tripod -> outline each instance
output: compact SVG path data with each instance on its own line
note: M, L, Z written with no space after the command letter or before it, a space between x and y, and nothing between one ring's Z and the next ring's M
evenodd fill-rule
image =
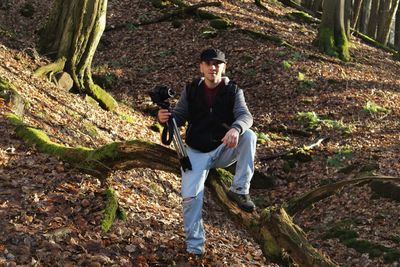
M181 167L182 167L183 171L192 170L192 166L190 160L188 156L178 128L176 122L175 118L171 115L168 120L164 129L163 130L161 138L163 144L168 145L173 141L176 152L177 152ZM158 85L160 86L156 86L152 92L150 92L150 96L153 102L157 104L161 108L170 110L170 104L167 98L173 97L175 93L169 87L162 85Z
M178 128L176 122L175 118L171 115L167 123L167 124L162 133L162 143L168 145L170 144L172 140L179 159L183 171L190 170L192 170L192 168L190 160L187 154L186 149L184 145ZM170 110L169 107L168 110ZM168 138L167 136L168 133Z

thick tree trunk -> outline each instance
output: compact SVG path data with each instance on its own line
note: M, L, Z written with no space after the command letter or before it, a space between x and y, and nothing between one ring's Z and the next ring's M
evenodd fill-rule
M102 107L108 110L114 109L117 104L115 100L101 88L93 83L91 72L91 66L92 60L105 27L106 19L107 0L70 0L66 1L60 0L56 0L52 13L42 33L40 43L42 52L52 55L56 58L66 58L65 71L70 74L74 82L74 87L77 91L85 93L97 100Z
M377 26L378 24L379 15L380 0L372 0L370 11L369 22L368 21L367 34L368 36L374 39L376 39Z
M336 56L345 61L349 61L350 57L348 49L348 40L345 29L344 20L344 10L345 0L334 0L330 1L323 1L323 13L316 42L315 42L321 50L329 55Z
M377 35L377 40L381 43L385 45L387 45L391 28L392 22L398 8L399 0L381 0L381 5L379 17L379 21Z

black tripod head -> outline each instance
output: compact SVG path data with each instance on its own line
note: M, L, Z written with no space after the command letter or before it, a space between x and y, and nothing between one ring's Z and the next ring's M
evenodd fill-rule
M174 97L175 93L172 89L167 86L163 85L157 85L149 94L150 96L152 101L160 107L164 109L168 109L170 107L169 98Z

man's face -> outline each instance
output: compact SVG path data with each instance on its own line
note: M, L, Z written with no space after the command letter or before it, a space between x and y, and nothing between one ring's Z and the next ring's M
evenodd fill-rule
M205 79L210 82L215 83L219 83L221 80L222 74L225 72L226 64L222 62L214 60L209 60L207 61L202 61L200 64L200 71L204 76Z

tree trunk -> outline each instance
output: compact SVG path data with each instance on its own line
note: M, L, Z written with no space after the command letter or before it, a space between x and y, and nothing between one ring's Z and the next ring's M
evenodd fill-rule
M359 31L363 33L367 33L367 27L369 19L370 10L371 4L371 0L364 0L361 9L360 16L358 20L357 27Z
M355 0L354 2L353 17L352 15L351 26L354 30L355 29L359 18L361 9L363 2L363 0Z
M114 109L117 104L115 100L101 88L93 83L91 72L91 65L93 57L105 27L106 19L107 0L70 0L66 1L60 0L56 0L50 17L41 35L40 42L41 51L56 58L66 58L65 67L65 71L70 74L74 82L74 88L79 92L87 94L97 100L102 107L108 110Z
M352 2L352 0L345 0L344 13L344 23L346 35L348 40L350 40L350 37L351 19L353 15Z
M323 1L323 13L316 41L315 42L321 50L329 55L338 57L344 61L349 61L350 57L348 47L348 39L346 35L345 27L344 22L344 10L345 0L334 0L330 1Z
M380 0L372 0L370 11L369 22L368 21L367 35L372 38L375 39L376 39L376 35L378 22L379 17L378 16L379 8L380 4Z
M394 44L396 49L399 50L400 50L400 9L398 8L396 13L395 28Z
M381 0L381 5L379 17L378 31L377 36L377 40L384 45L387 45L391 28L392 22L397 10L399 2L399 0Z

